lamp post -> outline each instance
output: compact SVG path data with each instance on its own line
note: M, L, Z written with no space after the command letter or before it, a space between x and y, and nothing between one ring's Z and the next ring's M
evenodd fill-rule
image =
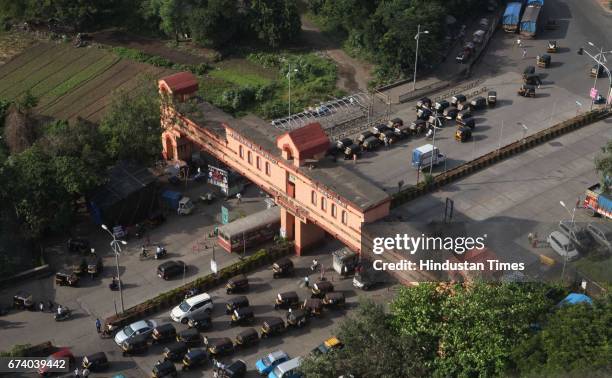
M597 71L595 76L594 87L596 87L597 80L599 72L600 67L603 67L606 71L608 75L609 83L610 86L608 96L605 102L609 105L612 104L610 99L612 98L612 74L609 68L603 63L607 62L604 54L608 54L612 53L612 50L608 51L603 51L603 48L600 48L600 52L598 54L594 55L585 50L581 48L580 55L583 52L587 54L589 57L597 62ZM595 44L591 42L586 42L591 46L596 48ZM594 103L594 99L592 99L591 108L592 109Z
M125 312L123 296L122 291L122 285L120 277L119 263L118 258L121 252L121 245L127 245L127 242L123 240L117 239L116 238L113 232L110 231L108 227L104 224L102 224L102 228L112 237L112 241L110 243L111 248L112 248L115 255L115 258L117 274L118 285L120 296L121 307L122 313Z
M420 23L417 28L417 33L414 38L415 38L416 42L415 62L414 66L413 87L413 91L417 90L416 89L416 78L418 62L418 52L419 44L420 34L429 34L429 31L426 30L421 32L420 29Z
M288 79L288 118L291 118L291 76L292 72L298 72L298 70L296 69L291 70L291 64L292 63L288 62L288 71L287 75Z
M429 174L432 175L433 167L434 156L433 154L435 151L435 140L436 130L438 127L437 125L439 121L438 113L437 109L435 113L435 122L433 126L432 147L433 145L432 154L432 155L430 159L430 167ZM437 153L436 155L436 161L437 159Z
M576 207L575 206L571 212L570 211L564 202L563 200L559 201L559 202L562 207L567 210L571 218L571 225L572 231L574 228L574 219ZM566 268L567 260L567 250L564 255L564 259L563 266L562 270L561 281L563 281Z

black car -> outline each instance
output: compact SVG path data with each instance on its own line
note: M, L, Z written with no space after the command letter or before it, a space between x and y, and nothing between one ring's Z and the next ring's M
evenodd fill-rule
M177 276L183 274L186 269L186 264L181 261L175 261L171 260L166 262L159 265L157 269L157 273L158 277L163 278L161 279L167 280Z
M212 322L210 314L206 311L201 312L197 312L193 314L188 316L188 320L187 324L189 328L194 328L199 331L208 330L212 327Z
M82 361L82 367L88 369L92 371L99 371L104 370L109 367L109 362L105 353L103 352L98 352L93 354L85 356Z
M171 361L158 361L154 366L152 370L152 378L172 377L176 377L177 375L176 367L174 365Z

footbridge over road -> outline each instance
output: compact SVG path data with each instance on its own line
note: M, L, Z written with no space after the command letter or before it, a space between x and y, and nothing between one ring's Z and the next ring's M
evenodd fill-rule
M198 82L196 77L186 72L181 72L158 80L159 93L162 98L163 154L167 160L188 160L193 152L203 150L253 182L272 197L281 208L281 224L280 235L295 242L296 253L301 254L304 249L314 245L323 239L326 233L336 238L355 251L361 252L361 232L363 224L373 222L386 216L389 212L391 198L386 192L353 172L324 157L331 144L319 123L312 123L301 128L286 132L277 129L259 118L252 116L236 119L207 103L197 96Z

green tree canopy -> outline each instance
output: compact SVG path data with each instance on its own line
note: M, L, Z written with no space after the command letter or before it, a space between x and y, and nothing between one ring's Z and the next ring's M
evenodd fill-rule
M234 37L238 29L239 24L241 21L241 17L238 12L236 0L209 0L206 7L198 8L193 10L189 17L189 25L194 41L204 46L217 48L222 46Z
M356 377L403 377L424 376L427 371L423 364L420 347L411 336L397 335L390 322L390 318L384 311L383 307L370 301L366 301L360 304L356 314L342 322L338 334L339 339L345 344L343 349L319 356L310 356L306 358L300 369L306 377L319 378L335 377L352 375Z
M153 80L149 78L143 78L142 82L133 90L129 92L122 91L114 94L109 108L100 125L100 129L106 140L106 147L111 159L115 161L120 160L131 160L140 162L144 164L149 164L153 162L160 156L161 146L160 102L156 87L152 84Z
M251 0L251 26L257 35L259 39L271 47L276 48L298 36L301 29L301 23L296 0Z
M566 305L552 312L543 323L543 329L535 334L530 338L522 341L515 349L512 354L515 369L522 376L544 376L548 377L569 376L605 376L605 372L610 372L612 368L612 296L608 295L595 300L593 306L583 303L575 305Z
M426 350L427 362L438 376L499 376L504 374L508 367L513 346L520 340L526 339L531 333L532 327L554 303L545 296L548 287L544 285L518 284L483 284L437 286L432 284L423 284L416 287L402 288L392 305L393 322L398 331L405 335L414 337L417 344Z
M608 141L606 145L602 149L602 153L595 158L595 166L597 171L600 178L601 187L604 191L609 193L612 189L612 141Z

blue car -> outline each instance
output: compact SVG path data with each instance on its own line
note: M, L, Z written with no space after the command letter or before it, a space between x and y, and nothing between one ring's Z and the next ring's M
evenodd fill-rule
M262 358L256 361L256 368L259 374L263 375L267 375L278 365L284 362L289 360L288 354L283 351L279 350L273 352Z

